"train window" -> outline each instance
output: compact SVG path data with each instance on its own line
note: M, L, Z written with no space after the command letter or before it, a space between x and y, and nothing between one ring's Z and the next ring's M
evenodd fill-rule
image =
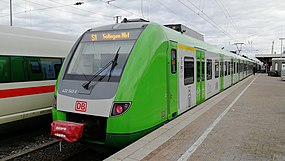
M197 82L200 82L200 59L197 59Z
M205 60L202 60L202 81L206 80L205 79Z
M55 79L58 77L62 64L54 64L54 68L55 72L54 70L55 74Z
M215 60L215 78L218 78L219 76L219 61L217 60Z
M0 83L19 82L31 81L46 80L56 79L60 71L60 70L62 63L62 59L60 58L42 58L36 57L14 56L0 56Z
M234 73L236 73L236 62L234 62Z
M10 66L11 78L11 82L17 82L26 81L25 70L24 63L23 63L25 60L23 56L11 56L10 59Z
M220 77L224 76L224 65L222 64L224 64L221 60L220 65Z
M230 64L230 63L229 61L227 67L228 65L228 75L232 74L231 73L231 69L232 71L231 67L232 68Z
M190 57L185 57L184 60L184 85L186 85L194 83L194 58Z
M9 57L5 56L0 56L0 83L9 82L10 80L10 61Z
M32 73L41 73L41 69L40 64L38 61L31 61L30 64Z
M106 82L110 81L113 82L117 82L120 80L121 74L123 70L128 57L135 43L135 40L110 40L106 41L81 41L77 48L73 54L73 58L70 60L68 68L66 73L64 79L81 80L86 80L85 75L89 77L96 74L99 71L111 61L114 59L117 53L119 54L117 61L117 66L113 69L112 73L105 77L107 71L111 69L109 65L105 72L99 74L94 81L101 79L101 81ZM110 80L109 78L110 75Z
M171 73L174 74L176 73L177 69L176 70L177 64L176 66L177 62L177 60L176 56L177 58L176 49L172 49L171 52Z
M224 70L225 76L227 76L228 72L228 66L227 68L228 62L226 60L224 65L225 69L225 72Z
M207 59L207 80L213 79L212 78L212 60L211 59Z
M40 58L41 68L42 72L43 70L44 78L45 80L49 80L56 79L59 73L61 65L61 59L49 58Z

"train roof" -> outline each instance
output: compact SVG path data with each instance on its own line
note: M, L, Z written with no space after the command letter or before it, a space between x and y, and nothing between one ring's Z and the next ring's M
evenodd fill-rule
M145 27L150 23L148 22L132 22L130 23L120 23L107 25L94 28L87 30L90 31L106 31L115 30L130 29L144 28Z
M15 27L5 26L0 26L0 55L5 55L26 56L49 57L65 57L70 50L74 42L76 41L77 37L68 35L54 33L34 30Z
M167 27L162 26L160 25L163 30L164 30L166 34L169 39L176 39L180 40L181 43L185 43L185 45L190 44L187 42L191 42L192 47L204 50L210 52L223 54L223 55L232 57L237 58L238 58L241 60L247 60L253 62L253 60L248 59L236 54L232 53L231 52L226 50L222 50L213 45L210 44L200 40L194 38L189 36L180 36L184 34L182 34L178 32L176 32L171 29Z

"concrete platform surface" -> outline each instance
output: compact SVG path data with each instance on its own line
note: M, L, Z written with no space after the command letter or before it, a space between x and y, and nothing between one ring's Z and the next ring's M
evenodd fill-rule
M259 74L250 77L208 100L202 104L187 112L168 123L132 144L106 159L109 161L116 161L121 160L128 161L147 160L160 161L174 161L178 160L199 161L277 161L285 161L285 81L281 81L280 78L270 77L264 74Z

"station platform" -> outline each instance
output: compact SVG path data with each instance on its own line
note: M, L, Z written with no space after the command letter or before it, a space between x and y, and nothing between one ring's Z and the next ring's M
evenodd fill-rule
M158 161L174 161L178 160L199 161L276 161L285 161L285 82L276 77L270 77L264 74L258 74L249 77L221 93L215 96L198 106L192 109L144 137L106 159L108 161L116 161L120 160L127 161L147 160Z

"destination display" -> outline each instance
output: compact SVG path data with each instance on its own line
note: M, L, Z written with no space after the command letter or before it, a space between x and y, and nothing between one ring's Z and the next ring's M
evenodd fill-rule
M85 34L82 40L83 41L111 41L122 40L126 40L137 39L141 32L141 30L120 30L118 31L113 31L95 32L90 32Z

